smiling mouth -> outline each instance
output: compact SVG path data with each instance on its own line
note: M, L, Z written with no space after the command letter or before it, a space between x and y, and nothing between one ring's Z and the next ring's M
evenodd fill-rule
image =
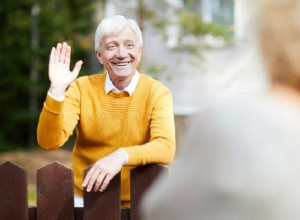
M130 61L126 62L113 62L114 65L121 66L126 66L132 62Z

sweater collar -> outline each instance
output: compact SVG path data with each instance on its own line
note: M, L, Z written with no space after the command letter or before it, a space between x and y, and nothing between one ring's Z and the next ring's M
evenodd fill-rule
M134 92L137 86L139 78L139 74L138 71L136 71L130 82L128 86L123 90L121 91L127 91L130 97ZM120 90L114 86L108 74L106 74L105 87L105 91L107 95L110 91L115 91L120 92Z

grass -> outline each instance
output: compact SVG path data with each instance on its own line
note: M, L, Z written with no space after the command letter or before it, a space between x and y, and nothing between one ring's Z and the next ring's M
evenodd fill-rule
M36 191L34 188L30 187L29 186L28 193L28 206L36 206L37 202L37 198Z

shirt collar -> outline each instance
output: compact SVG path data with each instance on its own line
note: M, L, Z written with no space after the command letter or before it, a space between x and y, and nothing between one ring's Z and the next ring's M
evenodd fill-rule
M127 91L130 96L132 95L135 90L139 79L139 75L138 71L136 71L130 82L128 86L123 90L121 91ZM107 95L110 91L117 91L119 92L120 90L114 86L107 72L106 76L105 87L105 91Z

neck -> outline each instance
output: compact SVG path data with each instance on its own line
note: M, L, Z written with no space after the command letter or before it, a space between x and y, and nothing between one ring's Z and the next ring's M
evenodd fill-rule
M123 79L119 80L121 79L111 79L114 86L121 91L122 90L123 90L130 84L131 78L130 79L126 79L122 80Z
M121 91L125 89L130 83L135 73L130 75L126 77L118 77L110 76L108 72L109 77L111 80L114 86Z

